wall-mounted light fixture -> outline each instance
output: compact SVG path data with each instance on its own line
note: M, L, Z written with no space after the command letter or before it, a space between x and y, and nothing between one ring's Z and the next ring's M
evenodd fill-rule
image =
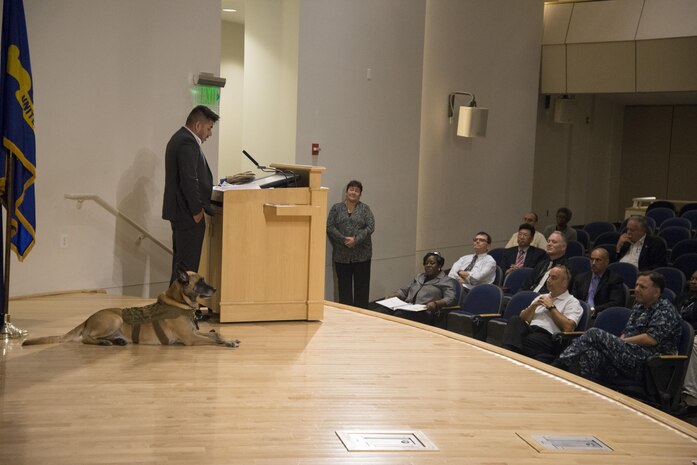
M465 95L472 98L467 106L460 106L459 109L457 135L463 137L483 137L486 135L488 112L488 108L481 108L477 107L475 95L467 92L454 92L449 95L448 114L451 124L454 113L454 103L456 95Z
M196 80L196 84L199 85L221 88L225 86L226 82L226 78L218 77L211 73L204 72L200 72Z

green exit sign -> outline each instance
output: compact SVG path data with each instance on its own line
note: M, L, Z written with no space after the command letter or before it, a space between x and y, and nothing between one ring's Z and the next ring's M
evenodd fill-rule
M217 106L220 104L220 88L218 87L200 85L196 85L193 92L195 97L196 104L200 105Z

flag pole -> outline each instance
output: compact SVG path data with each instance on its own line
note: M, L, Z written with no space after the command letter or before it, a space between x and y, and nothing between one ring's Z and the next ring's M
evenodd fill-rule
M7 150L5 173L6 208L7 212L4 245L4 289L2 301L4 317L4 323L0 335L0 339L14 339L21 338L27 335L27 331L15 327L11 322L9 311L10 266L11 260L11 233L12 213L15 207L15 202L13 188L13 154L11 150Z

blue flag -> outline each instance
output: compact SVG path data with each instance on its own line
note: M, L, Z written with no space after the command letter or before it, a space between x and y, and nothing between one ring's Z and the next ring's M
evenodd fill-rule
M12 187L15 205L14 211L8 213L8 221L11 221L11 239L12 246L21 262L35 245L35 197L34 184L36 168L36 149L35 144L33 88L29 51L23 4L22 0L4 0L1 46L0 87L0 130L2 138L2 155L0 159L0 190L7 207L7 157L12 154Z

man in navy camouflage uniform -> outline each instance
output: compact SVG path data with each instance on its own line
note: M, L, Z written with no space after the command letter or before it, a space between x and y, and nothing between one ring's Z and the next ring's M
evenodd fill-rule
M643 367L646 360L651 356L658 354L672 354L676 353L681 331L681 318L674 306L667 300L660 297L666 284L663 276L656 272L648 271L640 273L636 281L635 294L636 301L629 319L620 337L615 336L598 328L591 328L562 352L554 364L583 377L593 380L611 379L621 377L640 381L643 377Z

